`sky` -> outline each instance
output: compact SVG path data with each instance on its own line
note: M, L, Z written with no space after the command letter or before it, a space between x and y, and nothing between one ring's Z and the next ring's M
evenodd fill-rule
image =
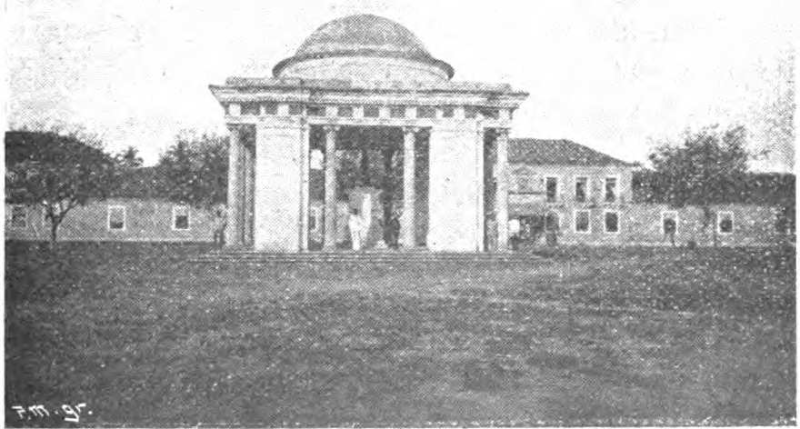
M225 134L222 110L208 89L208 84L222 84L227 76L269 77L274 64L291 55L316 28L333 19L355 13L372 13L394 20L411 30L434 56L450 63L455 69L454 80L508 83L531 94L515 114L512 137L567 138L627 161L646 161L648 151L659 142L679 142L685 130L718 124L722 127L745 125L752 152L769 151L751 166L760 171L793 171L794 164L795 69L797 62L791 18L800 12L790 1L671 1L649 2L618 0L568 1L413 1L381 0L266 1L72 0L5 0L8 102L4 106L9 126L77 127L100 137L109 151L116 152L130 145L139 149L147 164L153 164L181 130Z

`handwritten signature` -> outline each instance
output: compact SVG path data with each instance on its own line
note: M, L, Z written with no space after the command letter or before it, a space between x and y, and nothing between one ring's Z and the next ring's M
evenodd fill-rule
M39 404L26 407L18 405L12 406L20 419L30 420L33 418L43 418L51 416L51 413L44 405ZM86 407L86 403L80 403L74 406L67 404L62 404L60 410L57 409L53 411L53 415L58 416L63 414L64 421L78 423L80 419L81 414ZM92 415L92 410L87 410L86 415Z

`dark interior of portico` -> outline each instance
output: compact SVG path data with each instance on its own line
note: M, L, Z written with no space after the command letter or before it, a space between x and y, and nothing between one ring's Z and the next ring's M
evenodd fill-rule
M355 192L373 191L379 192L377 200L372 203L380 205L379 226L382 231L381 237L387 248L396 248L400 231L399 217L403 211L404 195L404 129L400 127L376 126L372 127L342 126L336 132L336 198L338 206L351 204ZM309 219L308 250L318 250L322 248L324 236L319 234L324 224L324 212L318 209L325 201L325 160L326 133L323 126L310 126L309 157L310 161L309 184L309 198L310 202ZM429 131L422 129L415 133L414 153L415 157L414 174L415 247L425 247L428 225ZM352 249L352 244L346 231L347 216L339 214L337 218L337 249Z

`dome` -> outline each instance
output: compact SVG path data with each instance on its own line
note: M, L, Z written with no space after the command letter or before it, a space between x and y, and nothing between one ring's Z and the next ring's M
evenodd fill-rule
M380 79L404 77L429 80L425 78L435 75L439 78L450 79L454 72L450 65L431 56L420 40L409 30L400 24L382 17L366 14L359 14L336 19L321 26L308 37L292 57L285 59L276 65L273 70L274 77L341 78L353 78L354 66L367 69L376 67L381 70L367 72L368 77ZM398 68L403 70L388 70Z

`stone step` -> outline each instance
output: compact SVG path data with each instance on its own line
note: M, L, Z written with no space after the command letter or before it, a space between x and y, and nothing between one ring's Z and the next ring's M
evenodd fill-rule
M381 264L398 263L528 263L544 261L541 257L529 254L503 253L455 253L411 252L319 252L297 253L273 253L238 250L229 250L225 251L216 251L201 255L189 261L199 263L314 263L320 262L329 263L377 263Z

